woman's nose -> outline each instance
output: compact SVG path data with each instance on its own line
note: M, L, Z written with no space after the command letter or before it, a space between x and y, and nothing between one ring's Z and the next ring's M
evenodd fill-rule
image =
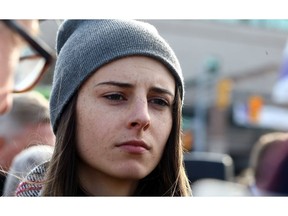
M148 105L147 100L139 99L135 101L137 102L131 104L131 108L129 126L131 128L141 129L145 130L149 127L151 119L150 118L149 109Z

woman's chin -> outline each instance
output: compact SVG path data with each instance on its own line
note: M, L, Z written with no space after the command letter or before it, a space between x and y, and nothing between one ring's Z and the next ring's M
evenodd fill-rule
M131 166L124 169L123 168L118 170L116 176L120 177L118 178L127 179L139 180L141 179L148 175L150 172L146 169L148 168L142 169L138 167L136 168Z

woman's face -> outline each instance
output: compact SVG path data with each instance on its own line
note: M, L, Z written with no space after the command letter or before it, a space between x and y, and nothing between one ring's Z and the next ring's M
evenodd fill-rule
M78 152L82 161L80 166L80 170L87 170L86 176L97 178L98 175L120 179L138 180L144 178L156 167L160 160L172 127L172 109L175 93L175 82L173 77L166 67L157 61L147 57L134 56L121 59L104 66L90 77L80 90L77 101L77 133L76 135Z

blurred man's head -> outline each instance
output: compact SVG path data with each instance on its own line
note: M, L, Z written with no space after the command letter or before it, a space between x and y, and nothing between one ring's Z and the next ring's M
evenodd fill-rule
M13 87L13 75L19 61L22 46L25 43L21 37L15 32L14 32L5 25L4 22L0 21L0 114L8 111L11 107L12 102L12 98L11 91ZM37 20L20 20L16 21L28 31L26 32L35 33L38 31L38 27L39 25Z
M256 187L261 190L264 194L277 195L288 195L288 138L288 133L269 133L261 137L254 147L251 154L251 162L250 160L252 170L253 170L255 182Z
M39 20L0 20L0 115L10 110L11 109L12 101L12 92L17 93L29 91L37 84L44 73L47 70L54 60L54 52L47 45L37 38L35 37L39 30Z
M54 145L55 139L54 135L51 128L50 123L48 100L40 94L36 92L31 92L15 95L14 94L13 102L13 106L11 110L5 114L0 117L0 165L4 170L8 170L15 155L24 149L30 146L39 144Z

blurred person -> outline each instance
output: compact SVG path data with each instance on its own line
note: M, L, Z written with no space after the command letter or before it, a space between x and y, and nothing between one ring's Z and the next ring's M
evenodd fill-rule
M252 149L250 157L249 167L244 173L239 182L247 184L251 192L251 195L258 196L287 196L288 194L288 133L282 132L273 132L266 134L262 135L255 144Z
M28 91L34 87L40 79L45 71L47 70L53 61L53 52L42 42L35 38L39 31L39 20L0 20L0 114L8 112L12 105L12 92L16 93Z
M191 196L191 188L183 166L183 153L181 135L181 122L184 93L184 83L181 68L177 58L170 46L159 34L156 28L148 23L132 20L66 20L60 27L57 36L57 58L50 101L50 111L52 127L56 137L55 149L50 161L42 164L31 171L25 180L21 182L16 192L16 196Z
M13 160L7 175L4 185L3 194L2 196L15 196L15 192L17 187L19 184L33 168L41 164L46 161L50 160L54 149L54 145L44 145L40 144L42 145L35 145L25 149L15 156Z
M46 144L51 146L55 144L55 137L52 130L50 123L49 102L44 96L37 92L33 91L25 93L13 95L13 105L12 109L8 112L0 116L0 166L2 175L2 181L1 190L2 190L6 175L5 175L8 171L15 156L23 150L33 145Z

